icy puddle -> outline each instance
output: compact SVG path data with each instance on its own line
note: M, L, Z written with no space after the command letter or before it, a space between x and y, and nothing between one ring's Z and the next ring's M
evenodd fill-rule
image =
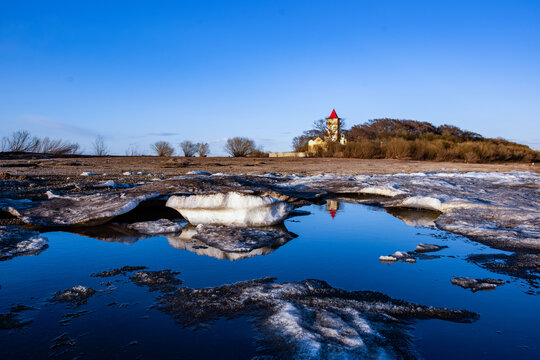
M84 359L187 359L239 359L266 356L277 358L487 358L531 359L540 357L540 317L537 282L534 278L511 276L486 265L499 264L512 255L437 229L413 225L431 226L438 214L424 211L391 211L393 215L380 208L331 200L323 206L311 205L300 208L312 214L290 218L281 226L248 230L224 229L211 225L187 226L181 234L139 237L129 233L122 237L117 230L84 236L66 232L51 232L40 234L49 239L48 248L0 261L0 358L5 359L33 358ZM485 283L459 279L454 278L485 279ZM233 239L245 239L240 247Z

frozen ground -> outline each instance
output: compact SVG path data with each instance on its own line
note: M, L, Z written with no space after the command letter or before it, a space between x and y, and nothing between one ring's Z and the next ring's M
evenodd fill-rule
M497 249L515 252L502 258L481 260L482 266L509 272L536 284L540 266L537 255L540 249L540 174L529 172L425 172L379 175L316 175L312 176L271 174L255 175L195 174L179 176L168 179L135 183L128 188L97 188L84 180L72 183L60 182L56 179L40 178L13 180L1 184L0 209L16 217L16 221L39 227L69 227L80 233L92 233L91 225L102 224L146 206L149 213L164 209L165 202L194 224L210 224L231 227L246 226L250 227L281 223L294 208L313 203L321 203L330 198L382 207L410 225L433 227L464 236ZM234 259L271 251L275 246L254 246L247 243L254 237L240 236L234 247L244 247L250 251L238 251L231 248L232 244L224 244L215 230L209 232L207 227L205 235L201 230L187 230L179 237L170 237L171 244L211 256ZM159 222L117 226L116 231L126 236L110 239L114 241L133 242L141 232L151 234L180 230L179 226L158 218ZM411 217L407 209L416 209L428 216ZM91 175L80 179L91 179Z
M311 176L290 175L286 176L209 175L192 175L140 185L126 190L110 189L90 190L74 193L69 189L52 189L43 184L43 196L32 194L32 198L39 201L28 201L23 192L4 191L0 200L0 208L19 218L26 223L41 226L64 226L100 224L132 210L143 201L162 196L169 199L169 205L185 211L185 216L193 219L194 224L214 222L224 225L266 225L278 222L284 218L290 209L286 203L314 202L328 196L348 196L354 201L392 208L414 208L440 212L440 216L432 222L437 228L466 236L500 249L511 250L527 249L540 251L540 174L524 172L494 173L477 173L437 172L387 175L353 176L323 175ZM264 216L258 213L258 209L265 209ZM353 199L361 195L368 199Z
M468 311L429 307L393 299L381 293L368 291L347 291L334 288L323 281L309 280L279 284L268 278L246 281L212 288L194 289L178 286L178 280L171 277L168 271L141 271L131 277L135 283L148 286L151 290L161 290L165 293L159 297L158 309L170 315L182 326L200 328L224 317L231 318L243 316L253 317L259 334L258 338L260 355L267 359L374 358L414 358L418 356L411 347L407 324L418 319L437 319L460 322L469 322L477 319L477 315ZM140 277L147 280L140 283Z

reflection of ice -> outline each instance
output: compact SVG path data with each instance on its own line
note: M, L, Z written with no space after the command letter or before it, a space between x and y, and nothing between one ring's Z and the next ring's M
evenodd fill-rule
M116 242L126 244L132 244L145 237L136 231L128 228L125 225L108 223L108 224L90 227L76 227L70 228L66 231L76 234L107 242Z
M226 193L219 193L208 195L176 196L171 196L165 205L176 210L186 219L192 224L196 225L201 224L224 225L235 226L268 226L277 224L283 221L292 209L292 205L277 200L268 196L262 196L248 195L236 192L230 192Z
M244 227L231 227L206 225L191 226L187 225L179 236L167 236L169 242L173 247L190 251L202 255L214 257L220 259L238 260L259 255L267 255L297 236L286 229L284 225L277 227L254 228Z
M39 232L14 226L0 226L0 260L7 260L17 256L30 255L37 255L48 248L48 239L40 235Z
M98 226L90 227L77 227L69 228L69 232L108 242L117 242L127 244L132 244L142 239L152 236L163 234L179 233L182 229L182 225L177 221L173 221L166 219L159 219L161 220L139 222L130 224L118 223L110 223Z
M400 219L406 224L410 226L435 227L435 221L441 214L440 212L427 210L418 209L414 209L394 208L391 207L386 209L388 213L395 217Z
M182 230L182 225L177 222L174 222L168 219L158 219L160 220L138 222L127 225L128 228L135 230L142 234L151 235L177 233Z

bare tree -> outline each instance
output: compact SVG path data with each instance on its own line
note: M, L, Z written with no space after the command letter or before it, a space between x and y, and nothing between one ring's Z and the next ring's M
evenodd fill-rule
M35 152L53 154L57 155L72 154L78 154L80 147L78 143L70 143L65 141L52 139L46 137L42 139L37 139L37 142L35 144Z
M141 156L142 154L142 153L136 145L132 144L130 144L126 150L125 153L126 156Z
M326 133L327 129L326 120L324 119L318 119L320 120L315 120L313 123L313 130L315 130L318 134L318 136L322 136Z
M19 152L26 152L47 153L60 155L67 154L76 154L79 150L79 144L66 142L61 140L54 140L47 137L41 139L36 137L32 137L28 131L24 130L13 132L11 136L2 138L0 145L2 151Z
M174 149L169 142L163 141L158 141L153 144L152 143L152 148L157 155L158 156L172 156L174 152Z
M237 157L245 157L249 155L256 150L255 142L251 139L244 137L236 137L227 139L227 141L224 150L232 156Z
M197 151L199 155L199 157L206 157L210 151L209 150L209 144L207 143L198 143L196 144L197 148Z
M2 150L12 152L30 152L35 151L39 143L39 139L35 138L36 137L32 138L30 132L25 130L20 130L13 133L8 137L4 137L2 140Z
M183 152L185 157L192 157L198 152L198 148L197 144L195 144L192 142L187 140L180 143L180 146Z
M99 135L95 140L92 145L93 151L94 149L94 154L98 156L104 156L108 155L109 151L109 150L106 144L105 144L103 136Z

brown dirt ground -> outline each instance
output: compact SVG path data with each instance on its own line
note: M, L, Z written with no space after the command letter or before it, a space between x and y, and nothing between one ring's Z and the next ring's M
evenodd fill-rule
M500 171L525 171L540 172L540 166L522 163L480 164L382 159L317 158L238 158L216 157L199 158L143 156L139 157L114 156L100 157L82 156L48 157L41 155L14 155L0 154L0 173L8 173L14 176L26 175L31 176L47 175L68 176L77 176L84 172L91 172L97 174L119 175L126 171L133 172L141 171L157 175L167 176L184 174L190 171L206 171L214 173L249 174L279 173L284 174L301 173L310 175L326 173L350 175L359 174L374 174L407 173L422 171L483 171L487 172Z

